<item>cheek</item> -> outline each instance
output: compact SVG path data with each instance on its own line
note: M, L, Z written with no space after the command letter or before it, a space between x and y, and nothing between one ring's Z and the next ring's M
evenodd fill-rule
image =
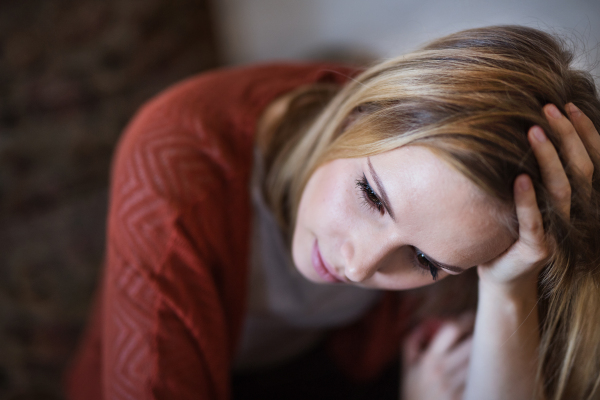
M302 265L310 269L311 262L310 258L315 239L319 241L322 250L328 254L334 254L348 238L349 232L353 232L356 228L356 211L352 208L358 208L359 201L356 193L352 191L355 177L358 173L352 170L342 163L335 161L318 169L308 181L300 200L292 241L292 256L295 264L302 271Z
M346 224L354 219L352 217L355 213L356 194L352 190L351 173L342 174L332 165L330 168L322 168L316 171L308 182L303 194L299 205L297 225L312 230L314 234L325 234L329 232L341 231L351 228Z
M446 277L448 274L441 270L438 273L438 279L434 281L429 270L425 270L418 267L415 262L415 253L411 246L401 246L385 254L378 263L378 267L377 274L373 275L365 285L371 288L387 290L407 290L426 286L434 283Z
M423 273L415 271L408 271L403 274L395 274L392 276L387 276L378 274L365 284L361 286L373 289L397 291L415 289L431 285L440 281L448 277L450 274L440 272L435 282L429 273Z

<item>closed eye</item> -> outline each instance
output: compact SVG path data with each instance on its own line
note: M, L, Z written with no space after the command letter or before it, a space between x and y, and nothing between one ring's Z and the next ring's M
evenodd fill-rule
M378 211L381 215L385 215L385 209L383 203L378 196L374 191L370 185L365 175L363 174L362 178L356 180L356 185L359 189L361 193L361 197L364 203L372 209Z
M427 271L430 273L434 281L437 279L440 269L436 264L429 259L426 255L416 248L414 248L414 258L416 266L422 270Z

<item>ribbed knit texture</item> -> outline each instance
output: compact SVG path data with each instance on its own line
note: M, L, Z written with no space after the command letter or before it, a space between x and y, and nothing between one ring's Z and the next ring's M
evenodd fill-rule
M67 393L70 400L131 399L229 399L230 367L240 335L245 307L251 213L249 194L255 127L262 110L278 96L302 85L317 82L346 82L354 73L353 69L323 64L275 64L215 71L191 78L167 90L145 105L129 125L120 141L113 161L105 270L90 325L79 352L67 377ZM398 306L389 294L362 322L337 334L338 340L333 339L331 348L341 367L357 378L367 378L379 372L388 360L398 356Z

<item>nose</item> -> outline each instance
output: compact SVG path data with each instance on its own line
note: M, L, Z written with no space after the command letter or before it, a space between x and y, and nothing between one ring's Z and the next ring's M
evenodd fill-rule
M345 274L348 279L353 282L358 283L363 281L367 279L372 276L375 272L374 268L363 267L359 266L353 266L346 269Z
M363 242L357 245L356 242L349 241L342 244L341 251L343 257L345 261L345 275L350 281L358 283L366 280L375 274L381 267L385 255L391 251L390 243L371 243Z

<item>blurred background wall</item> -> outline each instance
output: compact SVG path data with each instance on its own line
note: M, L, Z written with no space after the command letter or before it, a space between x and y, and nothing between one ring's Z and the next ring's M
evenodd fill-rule
M498 24L520 24L568 36L583 50L589 52L591 61L598 61L598 44L600 40L600 0L368 0L220 0L215 2L218 20L218 29L224 61L236 64L273 59L302 58L318 58L329 55L347 55L356 54L360 57L369 54L378 58L395 56L414 49L425 42L462 29Z
M428 0L4 0L0 2L0 399L61 399L60 378L82 330L102 262L110 158L121 130L141 103L171 83L195 73L218 66L276 59L332 59L364 64L376 58L400 54L441 35L465 28L513 22L567 35L585 53L580 62L590 68L599 62L600 22L600 0Z
M217 65L216 44L208 0L2 0L0 7L0 399L61 399L60 382L62 371L74 349L86 318L103 255L109 165L113 148L122 128L143 101L172 82Z

